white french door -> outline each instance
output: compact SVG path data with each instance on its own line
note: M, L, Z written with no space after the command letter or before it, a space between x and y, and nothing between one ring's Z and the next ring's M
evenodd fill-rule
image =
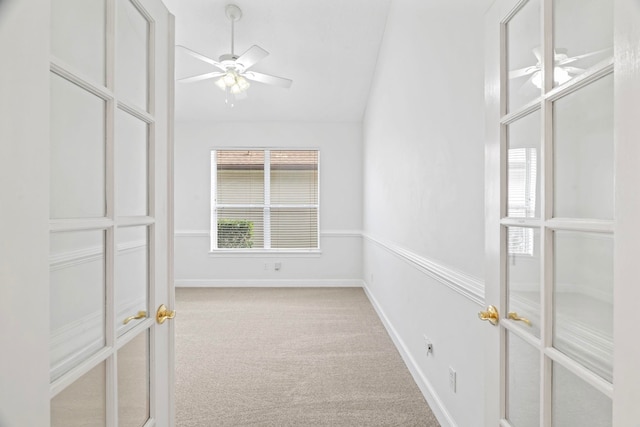
M79 426L172 426L173 332L172 319L173 291L171 280L171 158L173 19L160 0L50 0L29 6L16 1L0 8L11 20L11 26L2 28L4 60L12 64L14 81L24 97L11 112L2 107L3 116L42 129L42 138L24 137L36 133L24 128L9 130L7 143L20 147L8 161L2 161L4 171L19 178L30 172L7 201L7 216L2 218L2 224L19 228L2 234L5 243L25 259L3 252L11 261L6 285L13 289L5 303L17 307L8 312L13 336L29 336L29 340L14 339L16 352L9 351L0 376L12 382L3 382L2 398L6 388L15 390L15 397L4 401L0 408L0 425ZM20 246L33 248L26 258ZM23 152L23 145L34 147L30 153ZM24 310L30 299L34 310ZM16 382L11 370L21 372ZM14 44L5 43L10 36Z
M172 306L167 267L170 263L168 248L168 139L171 41L169 13L159 0L51 0L51 52L50 235L51 426L137 426L170 425L170 321L174 314L166 305Z
M627 108L637 108L638 57L631 55L639 44L630 28L640 23L637 2L606 0L497 0L487 13L486 28L486 294L487 309L479 316L492 324L487 343L487 397L485 425L511 427L588 427L637 426L638 410L622 402L627 394L638 397L638 385L627 380L638 375L629 360L640 357L638 346L626 355L619 352L637 332L627 324L633 321L631 307L624 301L637 296L637 267L627 260L636 251L629 236L639 236L639 221L619 221L626 215L638 214L639 193L630 190L631 183L640 182L638 170L638 127L624 114Z

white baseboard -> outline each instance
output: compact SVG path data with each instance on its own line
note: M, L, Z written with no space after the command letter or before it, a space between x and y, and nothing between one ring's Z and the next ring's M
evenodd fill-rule
M363 287L363 281L359 279L175 279L175 287Z
M435 392L434 388L420 369L401 338L389 320L374 296L369 290L365 282L363 284L363 289L394 343L410 372L413 378L442 427L457 427L457 425Z

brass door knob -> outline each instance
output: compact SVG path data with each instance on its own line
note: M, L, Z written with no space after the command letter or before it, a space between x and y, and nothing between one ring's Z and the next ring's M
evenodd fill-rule
M487 309L486 311L482 311L478 313L478 317L482 320L484 321L488 321L493 325L497 325L499 321L499 315L498 311L496 307L492 305L490 305Z
M161 324L165 322L165 320L174 318L176 314L175 310L168 310L166 306L163 304L161 304L158 309L156 315L156 319L157 323Z
M123 324L127 325L130 321L145 318L147 317L147 312L145 311L139 311L136 315L130 316L126 318L123 320Z
M509 312L507 317L512 320L517 321L521 321L525 323L529 326L531 327L532 326L532 322L529 319L521 317L515 312Z

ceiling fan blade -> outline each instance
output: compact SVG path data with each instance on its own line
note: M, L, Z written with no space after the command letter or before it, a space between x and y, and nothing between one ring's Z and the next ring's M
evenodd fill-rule
M235 62L241 65L246 70L248 69L259 61L265 58L269 53L265 50L256 45L252 45L246 52L244 52L241 56L237 58Z
M560 55L568 56L568 50L569 49L556 47L556 48L553 49L554 53L554 57Z
M225 75L225 73L216 71L214 72L207 73L179 79L176 81L184 83L193 82L194 82L208 79L218 77Z
M216 61L203 55L196 52L182 45L177 45L177 47L181 48L188 54L195 58L212 65L222 70L222 71L226 71L226 69L223 65Z
M611 48L608 48L604 49L592 52L577 56L570 57L558 62L558 65L563 65L567 64L583 59L596 55L606 52L611 50Z
M535 66L530 66L523 68L510 71L509 72L509 78L512 79L532 74L539 69Z
M542 47L538 46L534 48L533 47L532 51L539 63L542 61L542 57L541 48Z
M567 67L561 67L564 69L569 73L575 75L584 73L586 71L585 69L569 66L565 66Z
M284 78L256 72L251 71L243 74L247 79L258 82L266 84L273 85L285 88L290 88L293 81L289 79Z

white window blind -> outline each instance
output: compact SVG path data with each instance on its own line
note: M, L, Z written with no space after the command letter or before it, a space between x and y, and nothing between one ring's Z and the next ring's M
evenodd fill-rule
M536 214L537 159L537 152L535 148L513 148L508 150L508 216L514 218L534 218ZM532 255L534 251L534 238L533 229L520 227L509 227L508 246L508 253L512 255L519 254Z
M214 150L211 157L212 169L212 249L237 250L304 250L317 249L319 240L318 225L318 150Z

